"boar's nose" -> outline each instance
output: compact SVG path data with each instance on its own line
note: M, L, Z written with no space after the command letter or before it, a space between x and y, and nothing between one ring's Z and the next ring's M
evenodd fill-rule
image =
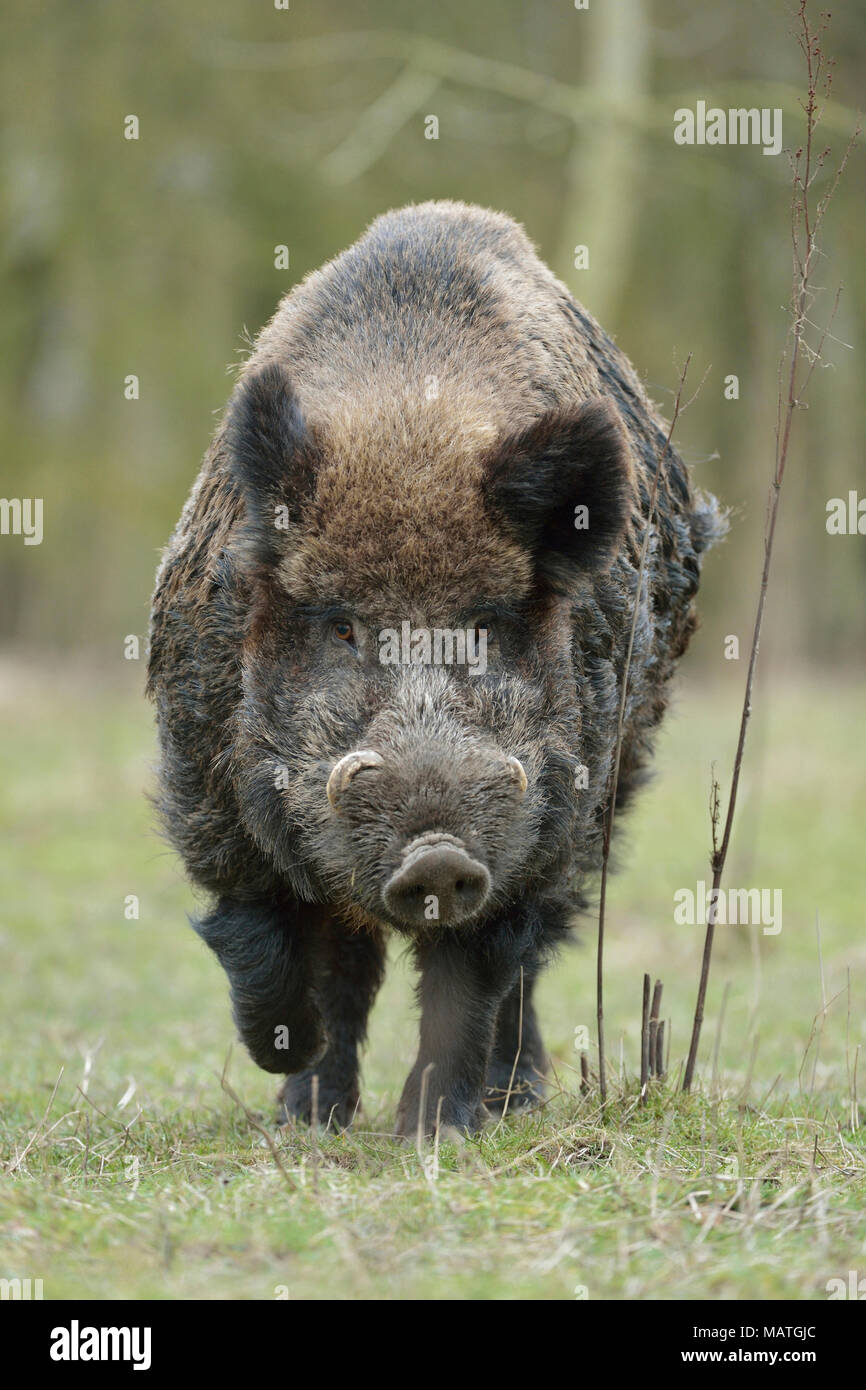
M477 912L489 895L491 884L490 874L482 864L470 857L458 843L422 837L415 848L410 845L402 865L390 878L383 891L384 902L390 913L408 925L423 926L428 924L457 925Z
M326 792L329 802L335 811L339 811L340 798L353 778L363 769L375 768L383 764L383 757L373 749L354 750L341 758L334 764L327 781Z

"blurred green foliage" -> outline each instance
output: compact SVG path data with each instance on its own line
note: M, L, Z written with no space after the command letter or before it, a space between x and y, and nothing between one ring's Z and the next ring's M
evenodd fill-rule
M620 0L579 12L572 5L483 0L408 8L394 0L275 8L271 2L79 0L72 6L7 0L0 88L3 278L1 421L2 495L44 497L46 535L40 547L0 538L0 634L15 645L70 645L119 658L125 633L144 634L152 574L232 383L227 370L291 284L355 239L370 219L389 207L432 197L453 197L505 209L523 222L545 258L628 352L664 411L669 411L683 358L693 352L692 384L709 375L676 435L699 480L735 510L732 537L707 566L698 660L717 661L727 632L747 643L755 599L765 502L773 455L777 373L790 287L790 173L785 153L769 159L756 147L677 147L672 113L683 105L783 107L785 146L800 143L802 68L789 6L732 0L697 9L685 0ZM813 377L809 409L799 414L784 501L770 616L771 640L780 656L843 663L862 650L866 626L866 538L827 536L825 502L858 487L864 496L862 359L866 270L862 253L863 149L857 149L828 216L815 319L826 318L837 283L846 286L822 369ZM866 24L855 0L834 12L827 49L838 58L824 132L838 164L862 93ZM571 247L589 245L590 269L574 270ZM740 400L724 399L724 377L739 376ZM274 247L289 246L290 269L274 269ZM139 117L140 139L124 140L124 118ZM140 399L123 398L128 374L140 379ZM439 139L424 138L428 114L439 117Z

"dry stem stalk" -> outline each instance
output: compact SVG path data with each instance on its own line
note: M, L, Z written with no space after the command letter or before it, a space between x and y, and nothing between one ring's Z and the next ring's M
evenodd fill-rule
M660 1026L659 1017L663 986L661 980L656 980L653 992L649 1020L648 1047L648 1072L650 1076L660 1074L657 1064L658 1044L658 1034Z
M227 1054L221 1079L221 1087L244 1114L247 1121L264 1139L274 1159L276 1166L289 1190L293 1192L297 1191L297 1185L286 1168L272 1137L265 1127L249 1109L240 1098L228 1081L228 1069L231 1053L231 1047Z
M817 237L828 205L839 182L860 129L856 127L829 188L812 211L810 187L822 170L830 150L815 151L815 132L822 113L817 88L823 83L824 99L829 97L832 73L821 44L830 15L824 15L818 31L812 31L807 12L807 0L800 0L797 17L799 27L797 38L807 66L808 94L803 107L806 119L806 143L792 155L792 199L791 222L793 273L789 337L791 343L786 387L784 383L787 346L780 362L774 471L769 494L764 539L764 559L729 796L721 845L716 845L717 800L713 820L713 878L699 985L690 1046L682 1088L687 1093L692 1086L702 1025L715 928L716 907L731 836L748 725L752 709L752 693L782 487L788 455L793 419L806 391L836 313L840 291L836 293L833 308L814 350L804 335L813 298L811 279L818 248ZM800 370L805 358L805 372Z
M641 1026L641 1059L640 1082L640 1105L646 1105L650 1060L650 1023L649 1019L650 1005L650 978L649 974L644 974L643 981L642 1021Z
M656 1044L654 1062L654 1069L657 1077L663 1078L665 1074L665 1056L664 1052L665 1038L665 1024L663 1020L660 1020L656 1032Z

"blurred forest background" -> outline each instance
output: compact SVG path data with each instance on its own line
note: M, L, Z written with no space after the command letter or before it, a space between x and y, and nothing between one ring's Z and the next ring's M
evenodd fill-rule
M654 398L669 415L682 360L693 352L692 385L709 369L701 394L677 428L677 442L700 480L733 509L733 535L708 565L698 663L717 662L729 631L746 647L755 601L790 279L790 171L786 154L767 158L758 147L679 147L673 141L673 111L696 104L783 108L785 147L801 142L803 74L790 5L729 0L698 8L689 0L595 0L582 12L568 0L480 0L411 7L393 0L276 6L271 1L76 0L75 4L6 0L0 93L2 113L2 496L44 497L44 542L33 547L10 535L0 541L0 635L9 651L66 648L119 661L127 632L144 637L154 569L232 385L228 370L292 284L353 241L372 218L391 206L442 196L504 209L523 222L542 255L629 354ZM866 539L826 534L826 501L856 488L864 496L864 360L863 147L857 149L827 219L816 321L823 322L840 281L845 291L808 407L797 419L777 545L767 643L782 664L850 665L863 651L866 628ZM835 9L827 50L838 59L823 129L834 170L856 118L866 63L866 13L855 0ZM589 246L589 270L574 269L573 247ZM125 400L124 381L132 373L140 380L140 399ZM739 376L739 400L724 399L727 375ZM139 140L124 139L125 117L140 119ZM274 268L277 245L289 247L289 269ZM424 138L427 116L438 117L439 139Z

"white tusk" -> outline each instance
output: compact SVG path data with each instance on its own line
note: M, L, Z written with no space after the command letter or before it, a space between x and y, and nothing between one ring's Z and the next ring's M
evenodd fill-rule
M528 785L528 780L524 769L520 761L515 756L509 756L507 759L509 766L517 782L521 796L525 793Z
M326 789L328 800L335 811L339 810L339 799L357 772L364 768L370 768L382 765L384 760L380 754L370 748L353 751L344 756L333 766L328 779Z

